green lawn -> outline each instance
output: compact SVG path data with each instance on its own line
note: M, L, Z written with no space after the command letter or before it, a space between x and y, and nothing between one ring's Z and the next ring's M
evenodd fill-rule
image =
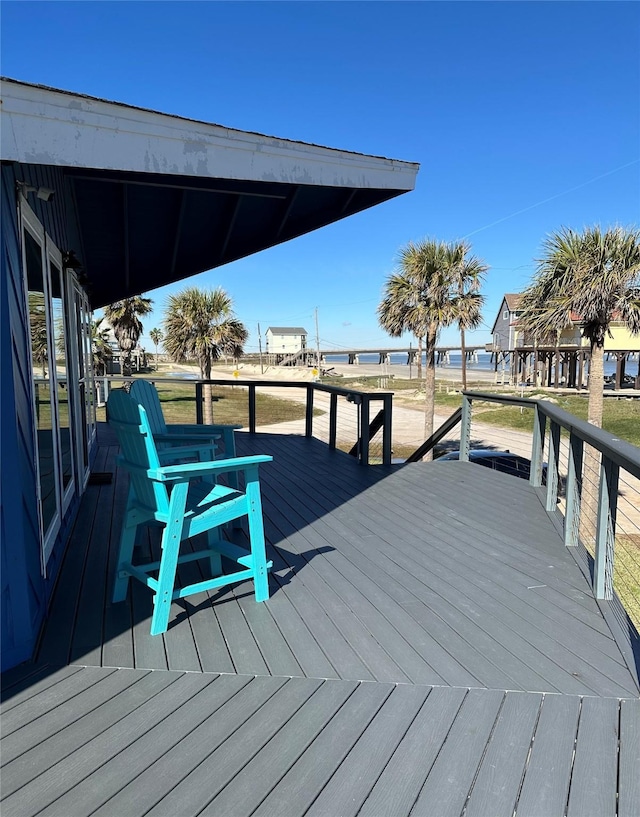
M607 396L604 401L603 429L635 445L640 447L640 399L618 399ZM474 401L473 406L474 419L499 427L524 431L533 431L533 411L523 408ZM546 392L529 392L526 397L549 398L561 408L581 419L586 420L587 416L588 399L587 395L551 395ZM394 392L396 404L421 408L421 399L405 402L403 398L405 393L419 394L421 384L416 379L389 379L386 390ZM445 381L436 381L435 408L446 409L451 412L461 405L461 396L459 392L451 390L455 384ZM322 379L324 383L349 387L359 388L363 391L374 391L380 388L377 382L380 378L342 378ZM469 390L488 392L494 389L486 383L476 384L469 380ZM513 393L500 388L497 394Z
M603 428L614 435L631 443L636 446L640 446L640 399L627 399L605 398L604 405ZM533 412L518 407L493 405L489 403L474 403L473 408L474 417L479 421L500 427L529 431L533 431ZM587 420L588 400L586 396L553 396L553 403L582 420Z
M614 573L614 586L629 616L640 633L640 535L616 535Z

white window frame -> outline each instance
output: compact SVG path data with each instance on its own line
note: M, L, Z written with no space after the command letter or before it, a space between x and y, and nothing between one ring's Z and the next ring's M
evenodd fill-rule
M92 314L86 294L71 271L67 271L67 312L70 319L69 334L71 340L69 352L70 364L73 374L75 394L79 397L73 401L75 462L80 492L85 490L90 475L91 459L91 450L97 434L95 411L95 401L89 400L89 392L95 388L93 374L92 356L90 346L91 338L86 336L89 331ZM80 383L77 378L80 370L79 361L79 354L83 355L85 396L84 404L80 399ZM85 444L87 452L87 462L84 461ZM77 347L79 337L82 348Z
M41 479L36 414L32 410L32 425L34 445L37 502L41 548L41 571L46 577L46 567L61 525L62 513L62 491L60 481L60 467L59 458L60 446L58 408L56 396L57 392L57 384L55 368L55 352L51 308L50 275L47 250L47 237L43 226L21 194L19 201L20 240L22 253L23 281L25 304L27 312L28 342L31 387L32 391L32 407L36 406L35 379L32 369L33 353L30 326L28 315L28 286L26 262L26 246L24 236L25 229L40 246L43 275L43 286L45 302L45 316L48 348L54 350L54 366L49 360L49 386L53 443L53 468L56 502L56 508L48 527L45 532L42 508Z
M45 242L47 261L47 273L49 277L51 261L60 269L60 277L63 329L62 330L65 342L67 396L69 415L69 430L72 447L71 456L71 478L66 488L60 483L63 517L67 510L75 493L76 471L75 442L74 437L73 402L72 395L75 391L72 372L69 367L70 355L70 343L71 337L69 332L66 294L67 282L62 259L62 254L53 242L49 235L45 231ZM59 407L56 399L57 425L57 432L59 451L61 455L62 447L60 435L60 428ZM57 367L54 366L56 397L58 392ZM55 357L55 338L54 327L52 326ZM60 465L59 479L62 475L62 469Z

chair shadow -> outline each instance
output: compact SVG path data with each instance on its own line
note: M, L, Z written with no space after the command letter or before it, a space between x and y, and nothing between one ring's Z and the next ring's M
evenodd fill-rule
M249 579L235 585L229 585L210 592L208 599L194 604L188 597L175 602L184 609L175 615L169 623L169 630L186 621L188 617L208 608L237 602L243 599L254 597L253 590L246 586L252 582ZM281 568L276 572L272 569L269 576L269 598L273 597L284 587L292 582L295 576L315 558L325 553L335 550L332 546L323 546L318 548L313 548L301 553L293 553L287 551L287 565ZM223 557L223 573L233 573L237 568L233 562ZM277 556L283 559L281 548L277 548L277 555L270 551L270 555Z

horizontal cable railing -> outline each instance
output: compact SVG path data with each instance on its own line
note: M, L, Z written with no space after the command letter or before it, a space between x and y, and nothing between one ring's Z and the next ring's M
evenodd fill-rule
M463 392L459 459L468 461L472 438L472 408L474 403L491 403L521 407L533 411L533 434L521 436L530 440L530 483L539 490L547 511L561 518L565 545L582 549L596 598L610 602L617 595L637 632L640 628L640 449L591 424L581 420L549 402L490 393Z
M161 398L163 389L181 390L185 394L180 399L181 411L187 403L193 405L193 421L202 425L205 417L204 402L206 388L211 388L214 423L239 423L251 433L264 432L298 434L323 440L330 448L352 453L362 465L391 463L392 393L366 393L351 389L314 382L253 380L153 378L143 378L157 385ZM105 404L110 388L139 379L119 376L96 377L97 401L99 406ZM279 414L278 404L283 405L285 401L290 404ZM186 421L168 417L167 423ZM170 410L165 403L163 409Z

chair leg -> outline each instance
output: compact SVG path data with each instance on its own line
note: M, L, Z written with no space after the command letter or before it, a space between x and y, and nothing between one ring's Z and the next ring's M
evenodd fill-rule
M126 600L129 583L130 575L123 566L131 563L136 536L137 529L137 525L127 525L127 517L125 514L125 519L121 535L112 600L114 604Z
M256 602L262 602L269 598L268 568L267 566L263 519L258 480L250 481L247 474L247 483L246 490L249 501L248 522L254 577L254 589Z
M217 545L220 540L221 535L221 531L219 527L211 529L207 533L207 543L211 554L209 558L210 566L212 577L216 577L222 575L221 553L217 549Z
M188 487L188 483L180 483L174 487L171 493L169 513L169 520L163 532L161 547L162 551L158 579L158 586L154 596L154 606L150 631L151 635L157 635L166 631L168 623L173 594L182 533L185 503Z

